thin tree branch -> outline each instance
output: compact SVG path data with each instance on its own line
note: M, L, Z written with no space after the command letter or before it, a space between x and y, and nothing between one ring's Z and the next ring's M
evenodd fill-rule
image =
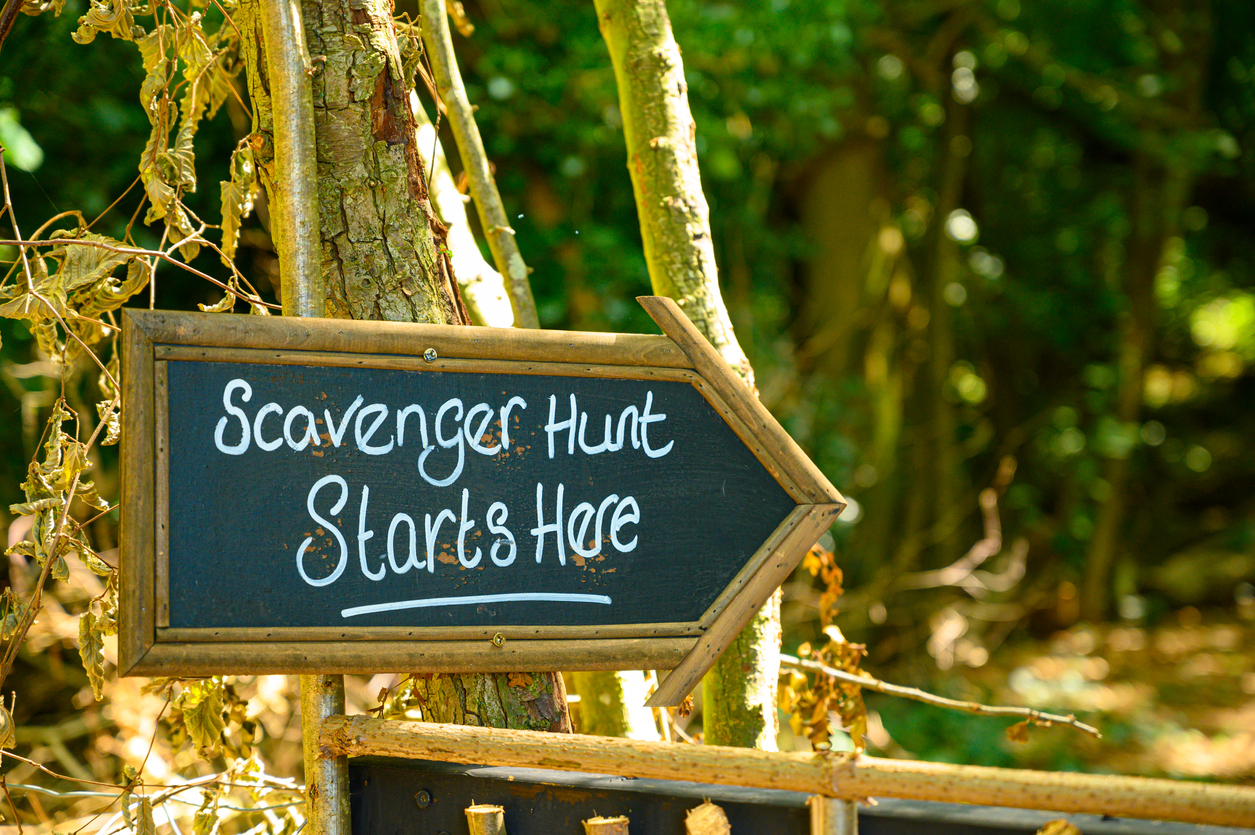
M17 239L22 237L12 203L7 176L7 167L4 163L2 153L0 153L0 183L3 189L3 210L8 213L11 225ZM33 290L33 277L25 248L19 248L19 255L27 281L27 285ZM12 4L20 5L21 0L12 0Z
M463 196L456 188L445 154L438 137L438 125L433 125L416 93L410 92L410 103L417 127L419 153L429 170L428 185L430 200L437 213L448 227L447 243L451 252L450 259L467 308L475 324L497 327L511 327L514 321L512 306L503 277L483 257L470 227Z
M428 57L431 63L439 95L450 115L450 123L468 178L482 227L498 271L503 276L514 314L514 327L539 328L539 321L525 263L518 248L496 185L491 173L481 137L458 69L448 26L444 0L422 0L422 35Z
M43 241L22 240L0 240L0 245L20 247L73 245L100 248L126 255L145 256L152 256L167 262L211 283L245 301L279 311L281 306L250 297L215 278L180 261L166 252L160 251L110 245L102 242L70 239L63 239ZM203 245L212 246L211 242L197 241Z
M909 699L934 706L988 716L1004 716L1019 717L1040 726L1046 727L1056 724L1067 725L1097 738L1102 736L1098 729L1076 719L1074 715L1065 716L1043 712L1032 708L1009 706L989 706L977 702L956 700L935 695L919 689L891 684L870 676L853 674L821 663L781 654L780 660L783 667L820 672L837 680L888 695Z
M70 506L79 486L81 473L75 475L70 486L60 520L52 541L53 545L51 549L45 556L44 563L33 592L31 600L27 605L0 663L0 688L7 678L18 651L29 629L37 616L42 604L42 593L58 556L58 551L66 520L69 516ZM104 426L105 422L101 421L99 426Z
M3 44L10 32L16 20L17 15L23 4L23 0L9 0L0 13L0 48L2 48Z
M0 688L11 670L21 644L39 612L42 604L42 593L57 558L61 540L64 534L72 503L80 483L81 473L76 473L67 492L67 496L57 528L52 539L52 546L45 555L44 563L30 600L17 626L0 662ZM89 450L107 424L107 419L101 419L85 445ZM110 403L109 410L116 408L120 401L120 395Z

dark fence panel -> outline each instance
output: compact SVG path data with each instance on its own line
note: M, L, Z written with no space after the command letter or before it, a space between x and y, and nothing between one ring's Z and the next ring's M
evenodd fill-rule
M683 835L686 812L708 799L726 812L733 835L808 835L811 826L806 794L705 783L652 780L540 770L473 766L382 758L362 758L350 760L352 835L461 835L468 830L463 809L475 802L502 805L509 835L583 835L582 821L596 816L626 815L636 835ZM1062 816L1052 812L886 799L873 806L859 808L859 830L862 835L1033 835L1044 823ZM1071 815L1066 817L1086 835L1251 835L1255 830L1109 818L1091 815Z

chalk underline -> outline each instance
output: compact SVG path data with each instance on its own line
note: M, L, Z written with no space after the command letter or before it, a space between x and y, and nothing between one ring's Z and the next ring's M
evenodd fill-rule
M343 618L369 614L410 609L443 606L473 605L483 603L520 602L558 602L589 603L609 605L612 601L609 596L590 594L568 593L533 593L523 593L476 595L453 597L426 598L360 606L343 609L341 613Z

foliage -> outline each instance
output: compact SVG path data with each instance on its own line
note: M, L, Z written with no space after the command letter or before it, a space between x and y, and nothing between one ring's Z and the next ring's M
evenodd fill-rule
M790 727L796 737L805 737L817 749L831 749L835 739L846 736L853 751L864 751L868 717L859 685L838 681L821 673L816 674L813 680L800 670L789 671L787 683L780 690L780 709L790 716ZM798 654L846 673L860 673L859 665L866 654L865 645L849 643L836 626L830 625L823 630L827 640L824 646L813 649L808 642L799 647Z
M76 559L102 580L77 617L77 645L91 696L100 701L106 695L106 658L112 656L109 639L117 633L117 570L92 543L90 531L116 512L86 473L100 462L100 447L118 443L120 432L120 392L115 341L119 332L116 311L154 282L159 263L174 264L226 289L226 298L209 309L226 310L241 296L259 313L265 304L233 264L241 220L250 213L256 186L250 146L242 141L231 158L230 179L222 184L221 248L204 236L210 228L183 200L197 185L194 140L203 119L211 118L236 91L232 80L239 67L238 36L227 7L193 3L188 12L168 5L139 8L125 2L114 6L92 4L72 38L85 45L102 32L136 44L144 73L139 101L151 127L138 164L146 224L164 223L155 249L142 247L128 223L120 238L96 232L79 211L60 212L23 239L4 168L4 209L13 231L11 268L0 288L0 316L23 323L12 335L33 337L33 346L60 378L61 395L53 401L41 447L22 484L25 500L11 505L10 512L23 519L31 534L14 538L6 554L15 566L28 562L40 569L28 594L18 593L16 584L2 592L4 657L0 680L7 678L43 605L44 588L72 580L68 559ZM166 692L168 743L176 752L185 742L203 758L226 757L227 771L201 784L210 788L193 821L196 832L210 833L228 818L248 818L274 790L293 793L296 786L270 780L252 754L259 728L232 684L218 678L197 682L152 681L150 690ZM182 789L138 793L139 772L127 764L119 814L137 832L156 832L158 812L171 820L166 804ZM270 832L296 831L302 820L290 802L263 814ZM219 254L230 273L223 281L187 266L204 246ZM219 802L235 787L251 785L253 805L225 807ZM97 401L94 421L69 404L93 393ZM18 167L34 169L36 156L19 145ZM93 364L98 377L93 381L81 371ZM150 31L136 17L153 19ZM11 117L5 139L15 135Z

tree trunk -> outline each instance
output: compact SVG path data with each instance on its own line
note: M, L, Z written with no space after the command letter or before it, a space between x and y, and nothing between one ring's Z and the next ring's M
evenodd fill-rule
M726 361L753 387L753 370L738 343L719 288L707 205L701 185L695 144L696 126L690 111L681 57L663 0L595 0L600 29L608 47L616 77L630 173L640 224L644 251L654 293L672 297ZM722 656L705 680L703 729L707 743L776 749L776 688L779 663L779 602L766 606L739 636L733 648Z
M1124 290L1128 307L1122 317L1118 361L1119 377L1114 418L1126 432L1133 432L1142 411L1145 369L1154 347L1156 305L1153 285L1167 248L1179 229L1179 217L1188 197L1194 174L1184 166L1170 167L1141 153L1136 161L1131 213L1133 229L1124 272ZM1111 600L1111 573L1120 549L1119 540L1125 524L1131 449L1103 457L1102 478L1108 486L1108 496L1099 508L1086 556L1085 575L1081 590L1082 616L1096 622L1107 614Z
M946 233L947 220L951 212L960 207L968 162L960 138L966 139L970 117L968 107L946 96L946 125L937 180L937 198L926 242L926 255L919 268L919 294L928 312L926 333L927 359L920 365L915 394L914 436L908 465L918 480L906 487L906 536L894 557L892 572L896 576L918 569L924 555L931 556L928 565L949 565L964 552L956 532L964 513L960 506L961 489L960 464L954 407L946 395L951 369L955 361L953 310L945 298L947 285L958 278L961 257L957 245Z
M430 675L416 677L415 691L419 698L424 720L439 723L568 733L572 731L562 676L556 673L511 673L494 675L476 674Z
M809 373L824 375L835 389L851 378L862 376L868 424L844 419L838 429L856 438L864 466L854 489L864 511L841 554L847 582L870 580L877 570L887 565L892 542L901 534L900 505L914 486L911 468L902 466L901 452L906 394L919 360L902 346L907 343L911 304L921 304L912 297L912 278L903 235L890 213L892 194L879 141L853 137L831 148L798 176L798 210L803 229L814 248L803 272L802 303L796 326L799 361ZM886 570L867 586L874 601L895 575ZM846 626L866 616L866 607L843 611Z
M572 674L573 687L580 697L578 731L584 734L644 740L657 740L661 738L654 720L653 710L644 706L648 697L646 679L642 671L600 671L578 672Z
M1145 370L1153 352L1156 332L1155 279L1171 241L1180 233L1180 217L1189 200L1199 171L1208 163L1206 154L1200 154L1193 139L1182 140L1204 124L1203 95L1211 51L1211 3L1188 3L1181 0L1149 0L1148 11L1161 26L1180 35L1184 47L1163 57L1168 77L1183 78L1183 83L1164 98L1188 117L1184 129L1168 129L1152 124L1141 128L1143 147L1136 152L1130 210L1132 232L1124 274L1124 289L1128 306L1121 323L1121 341L1118 354L1119 382L1115 417L1124 432L1133 433L1141 415ZM1102 477L1108 486L1107 497L1098 510L1086 558L1085 576L1081 591L1082 615L1094 621L1106 615L1110 604L1112 570L1120 550L1119 541L1126 521L1131 469L1129 451L1104 457Z
M306 0L302 4L305 34L314 65L313 91L322 269L327 289L325 315L341 318L394 320L433 324L466 324L468 320L444 249L446 229L433 212L417 145L416 126L402 72L391 4L380 0ZM429 720L521 729L571 730L562 678L554 673L516 674L432 676L420 682L426 697L424 716ZM239 15L254 120L252 142L259 172L268 195L273 194L275 179L271 96L257 0L243 0Z
M452 282L447 258L439 253L445 231L432 211L416 144L415 125L404 83L390 4L376 0L352 3L312 0L302 4L306 38L314 64L313 90L318 166L318 188L322 269L327 289L326 314L331 317L438 323L464 323L468 321ZM254 116L254 144L258 169L268 194L274 188L272 108L257 19L257 0L246 0L241 7L242 30L256 33L243 44Z

